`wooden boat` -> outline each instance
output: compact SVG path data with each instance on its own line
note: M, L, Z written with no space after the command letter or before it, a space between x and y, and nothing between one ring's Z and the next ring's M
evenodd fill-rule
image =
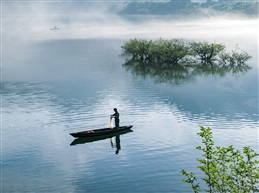
M106 128L91 130L84 131L78 132L70 133L70 135L76 138L91 137L106 135L116 133L118 133L122 131L130 130L133 126L134 125L131 125L127 126L122 126L118 128Z
M75 145L88 143L97 141L104 140L109 138L113 138L114 137L123 135L127 133L134 132L130 129L126 130L124 130L119 132L105 135L90 137L86 137L78 138L74 139L70 145L71 146Z

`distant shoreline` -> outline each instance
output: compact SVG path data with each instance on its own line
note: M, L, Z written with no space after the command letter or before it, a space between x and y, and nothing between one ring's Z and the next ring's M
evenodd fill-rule
M208 16L212 16L224 14L229 14L245 16L250 17L258 17L258 12L259 2L221 2L201 3L187 2L189 1L177 2L172 1L170 2L134 2L128 3L125 7L117 12L121 15L167 15L187 17L190 16L195 17Z

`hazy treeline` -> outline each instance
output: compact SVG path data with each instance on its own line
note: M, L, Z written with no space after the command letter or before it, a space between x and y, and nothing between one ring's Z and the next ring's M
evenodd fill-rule
M248 2L248 1L243 2L239 1L221 1L217 2L213 1L208 1L205 3L199 3L191 2L191 0L184 0L180 1L172 0L168 2L147 2L135 1L128 4L125 8L120 11L121 14L131 14L129 15L141 14L170 15L177 15L186 16L193 15L198 16L205 13L204 11L206 10L206 14L211 14L207 10L216 11L222 13L227 13L244 14L250 16L258 16L258 8L259 2L253 1Z
M205 74L216 74L222 76L228 73L235 73L242 72L244 73L251 69L246 63L252 57L246 52L237 47L233 51L227 52L224 45L225 44L193 41L189 41L182 39L162 39L150 40L132 39L126 42L122 46L122 56L126 58L124 66L136 74L146 76L148 75L155 78L159 82L172 81L179 84L180 82L193 79L195 76Z

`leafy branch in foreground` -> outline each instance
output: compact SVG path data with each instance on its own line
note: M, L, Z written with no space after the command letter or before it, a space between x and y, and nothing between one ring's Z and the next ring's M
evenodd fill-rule
M201 164L197 166L203 173L203 177L199 179L206 183L206 188L201 188L197 178L193 172L188 172L182 169L182 174L186 177L182 181L191 185L188 187L191 188L194 193L203 192L218 193L242 193L259 192L259 154L254 151L251 147L243 147L243 151L242 153L238 150L235 149L232 145L228 147L214 146L214 143L211 128L207 128L201 126L201 131L197 134L202 138L202 142L205 146L199 146L195 149L203 151L202 158L197 158L197 161Z

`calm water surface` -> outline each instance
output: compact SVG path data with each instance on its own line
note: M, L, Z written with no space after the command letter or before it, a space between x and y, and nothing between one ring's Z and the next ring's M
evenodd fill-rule
M34 41L15 47L6 48L4 55L6 73L2 85L2 119L1 140L2 148L2 192L87 192L96 193L121 192L125 193L164 192L191 192L182 181L181 169L197 172L195 158L201 154L194 149L201 144L197 134L200 125L212 127L217 145L233 145L240 150L244 146L250 146L258 151L258 89L257 48L253 42L249 50L253 51L253 58L250 62L252 69L245 74L234 75L230 74L223 77L213 76L202 76L178 85L167 83L159 84L148 78L138 77L125 70L122 66L124 59L120 57L120 47L125 40L103 39L97 40L68 40ZM69 133L88 129L100 128L109 125L109 117L114 107L118 107L121 117L121 125L134 125L133 132L119 136L121 150L116 154L116 141L115 137L88 143L70 145L74 139ZM6 53L16 52L16 58ZM17 64L16 70L10 69Z

